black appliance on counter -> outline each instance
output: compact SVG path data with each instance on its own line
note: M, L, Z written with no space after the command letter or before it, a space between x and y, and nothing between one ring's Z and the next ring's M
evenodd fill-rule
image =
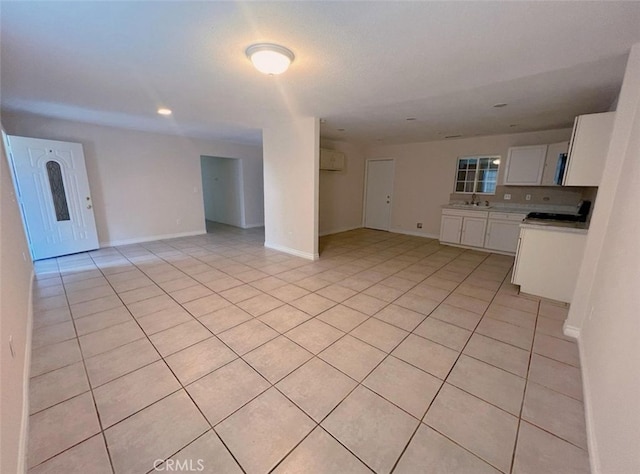
M572 222L586 222L591 206L591 201L580 201L577 207L577 214L554 213L538 212L532 212L526 215L526 219L549 220Z

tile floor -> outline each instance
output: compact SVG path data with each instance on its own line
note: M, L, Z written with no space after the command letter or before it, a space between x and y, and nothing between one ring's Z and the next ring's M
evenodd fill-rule
M37 262L36 269L28 463L31 473L145 473L157 470L217 473L360 473L564 473L589 471L578 354L575 343L560 332L567 307L523 296L508 282L514 258L442 246L435 240L362 229L322 238L320 261L311 262L264 248L262 229L245 231L213 224L213 234L113 248Z

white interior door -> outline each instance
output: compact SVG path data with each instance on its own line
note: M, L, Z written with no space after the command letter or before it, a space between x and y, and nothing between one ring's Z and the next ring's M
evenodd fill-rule
M369 160L367 164L366 189L365 213L364 226L368 228L383 230L389 230L393 192L394 170L394 160Z
M83 153L82 144L13 136L8 136L10 158L12 163L19 198L32 254L34 260L47 258L95 249L99 246L91 197Z

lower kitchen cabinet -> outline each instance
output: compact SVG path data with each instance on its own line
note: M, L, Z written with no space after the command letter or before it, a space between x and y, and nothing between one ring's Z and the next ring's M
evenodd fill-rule
M583 256L587 236L585 231L581 232L571 229L547 227L528 227L522 226L520 232L519 243L512 278L512 283L519 285L522 292L559 301L570 303Z
M485 233L487 225L487 221L486 217L477 217L464 217L463 219L461 236L459 244L477 247L484 247Z
M488 212L484 211L464 211L452 209L444 209L442 212L441 222L440 241L444 243L449 243L477 247L482 247L484 243L485 234Z
M462 225L463 217L459 215L448 215L443 212L441 219L440 237L440 241L448 243L460 243L460 238L462 229Z
M523 214L496 212L490 212L487 227L484 247L488 249L515 254L517 247L520 230L520 224L527 215Z
M502 212L490 212L479 210L469 210L443 209L441 220L440 242L447 243L468 247L480 248L495 251L515 254L519 235L519 224L525 218L525 214Z

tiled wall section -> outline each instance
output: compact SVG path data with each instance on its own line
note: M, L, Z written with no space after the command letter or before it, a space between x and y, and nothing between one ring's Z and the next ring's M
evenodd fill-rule
M491 203L558 205L576 205L580 200L587 199L595 202L597 187L562 187L540 186L497 186L495 195L486 196L484 195L479 195L481 200L487 200ZM470 194L450 193L450 201L468 201L470 198ZM503 194L511 194L511 200L505 200ZM527 201L525 198L527 194L531 194L531 200Z

